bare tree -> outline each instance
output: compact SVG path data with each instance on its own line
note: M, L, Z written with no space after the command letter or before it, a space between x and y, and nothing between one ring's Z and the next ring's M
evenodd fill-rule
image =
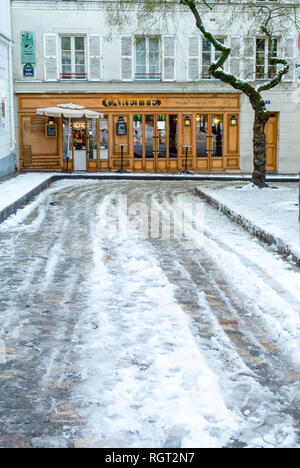
M138 24L146 29L151 21L151 15L157 15L161 18L175 18L179 5L189 10L195 19L196 26L201 33L219 52L217 60L210 65L209 70L210 75L219 80L242 92L247 96L254 111L253 140L253 159L254 169L252 177L253 183L260 187L266 186L266 147L265 128L269 115L262 93L275 87L281 82L283 77L289 72L290 66L287 60L283 57L278 57L275 48L276 41L273 36L274 33L284 35L289 28L300 28L299 20L300 0L294 0L294 4L283 1L262 2L257 0L225 0L219 5L209 0L118 0L117 7L108 2L108 21L117 26L128 24L132 21L132 11L133 5ZM231 49L219 41L214 33L210 32L204 23L206 13L213 10L221 20L217 12L218 7L222 8L221 21L226 22L229 27L241 22L241 15L248 24L248 35L260 35L269 40L270 48L268 61L274 73L264 81L256 84L253 75L242 78L224 70L224 64L230 55Z
M230 73L225 72L222 67L230 54L231 50L219 41L212 33L208 32L203 22L195 1L193 0L180 0L180 3L188 7L194 15L197 27L203 35L215 48L221 52L219 59L210 66L209 71L212 76L228 84L234 88L243 92L248 97L254 111L253 142L254 169L252 177L253 183L261 187L266 186L266 149L265 126L269 118L269 113L261 93L264 91L272 89L280 83L284 75L288 73L289 69L289 64L285 59L276 57L274 51L274 46L275 42L269 27L270 22L283 14L282 7L277 8L272 6L261 7L258 16L262 17L263 21L260 27L261 33L265 35L270 41L271 47L269 60L270 64L275 66L282 65L281 69L277 71L273 77L265 82L256 86L249 81L241 79ZM250 8L252 2L247 2ZM202 1L206 4L206 0Z

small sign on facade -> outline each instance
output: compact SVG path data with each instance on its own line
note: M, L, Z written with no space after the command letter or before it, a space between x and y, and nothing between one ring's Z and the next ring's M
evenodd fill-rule
M23 64L32 63L30 64L35 64L36 59L35 58L35 38L34 33L21 33L20 37L21 47L21 63Z
M55 124L46 124L46 137L49 138L56 138L57 136L57 125Z
M32 64L28 63L24 65L23 70L23 77L34 77L34 66Z
M128 135L127 134L127 126L125 121L121 120L119 120L116 125L116 132L118 136Z

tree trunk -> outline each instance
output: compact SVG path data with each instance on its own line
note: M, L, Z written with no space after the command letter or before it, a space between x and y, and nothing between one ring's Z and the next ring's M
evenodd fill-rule
M254 165L254 170L252 176L252 182L256 185L260 187L267 187L266 180L266 139L264 131L268 119L264 114L263 116L256 111L255 112L255 116L253 128L253 143Z

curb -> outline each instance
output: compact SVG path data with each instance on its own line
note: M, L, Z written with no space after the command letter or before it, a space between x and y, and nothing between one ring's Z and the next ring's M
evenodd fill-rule
M238 174L217 175L203 174L193 174L188 175L180 174L148 173L133 173L129 172L124 174L119 174L115 172L107 172L105 173L79 173L81 174L72 173L68 174L64 173L59 173L52 176L56 179L54 180L67 179L88 179L111 180L162 180L177 181L181 180L200 181L222 181L220 182L233 181L250 182L252 178L252 175ZM299 175L293 175L282 176L274 175L270 175L266 177L268 182L279 182L286 183L291 182L296 184L299 180Z
M0 212L0 223L1 223L7 219L11 215L16 213L18 209L20 209L23 205L28 203L36 196L46 189L53 183L55 179L53 178L56 176L51 176L51 177L43 182L37 186L32 190L25 195L8 206L2 210Z
M274 247L278 254L284 257L290 257L293 262L300 268L300 259L291 249L288 244L287 244L279 238L265 231L261 228L257 226L250 221L246 218L238 214L234 211L212 197L197 187L195 189L195 193L202 199L218 210L225 214L228 218L244 228L245 229L260 240Z

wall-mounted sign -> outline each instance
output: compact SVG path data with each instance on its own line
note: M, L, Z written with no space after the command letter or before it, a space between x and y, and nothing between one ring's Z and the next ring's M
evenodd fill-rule
M49 138L56 138L57 136L57 125L55 124L46 124L46 137Z
M103 106L108 107L157 107L161 105L161 101L158 99L146 99L140 98L136 99L126 98L116 99L110 98L112 99L104 99L102 102Z
M25 64L29 63L34 64L36 63L35 56L35 38L34 33L21 33L20 37L21 55L21 64Z
M34 65L33 65L29 63L28 63L24 65L23 70L23 77L34 77Z

